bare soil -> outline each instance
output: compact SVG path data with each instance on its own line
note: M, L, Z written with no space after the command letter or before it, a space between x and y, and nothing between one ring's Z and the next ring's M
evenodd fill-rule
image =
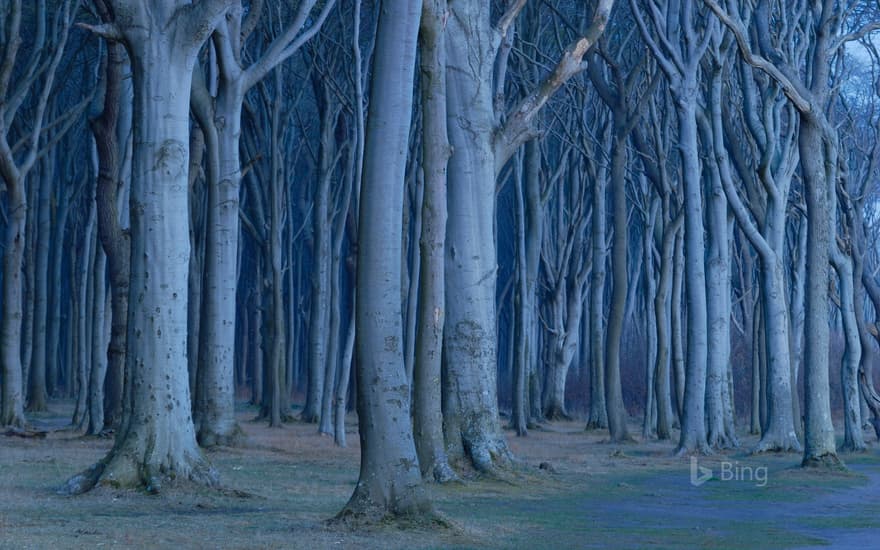
M49 413L34 418L35 427L51 431L43 439L0 436L0 548L382 548L742 548L875 547L880 531L880 454L875 446L864 453L844 456L849 472L804 471L799 468L800 455L790 454L750 456L747 451L756 439L745 437L740 449L698 458L698 465L713 471L699 487L691 483L691 460L672 457L673 443L650 440L610 445L604 432L584 432L582 421L552 423L522 439L509 434L509 443L521 464L499 480L470 476L464 484L429 486L437 508L453 528L385 525L358 532L326 525L350 497L358 476L359 449L354 417L348 427L349 448L339 449L313 425L294 423L277 430L252 420L255 411L244 406L238 415L248 439L245 447L212 451L207 455L220 472L224 491L187 487L170 488L155 496L139 492L101 488L77 497L61 497L54 492L71 475L94 463L108 451L113 440L83 437L64 429L70 404L57 402Z

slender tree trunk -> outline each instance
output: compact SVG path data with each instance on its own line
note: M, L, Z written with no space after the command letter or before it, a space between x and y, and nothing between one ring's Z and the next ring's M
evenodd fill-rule
M104 385L108 362L107 355L107 342L105 338L105 315L110 314L106 310L106 257L102 248L96 245L92 282L93 317L89 320L92 324L92 335L90 349L90 363L88 395L89 411L89 418L86 433L90 435L99 435L104 428Z
M832 232L828 193L836 192L826 176L826 163L836 163L836 159L828 159L825 138L818 123L807 114L801 117L799 143L802 176L804 183L807 206L806 293L804 394L805 392L805 440L803 466L836 466L840 463L835 446L834 429L831 416L829 378L829 308L828 303L829 257Z
M51 229L50 205L51 197L51 183L54 173L48 162L42 162L44 169L40 174L36 216L37 226L35 236L36 252L35 250L34 303L33 321L34 329L33 351L31 359L27 410L33 412L47 410L47 342L48 278Z
M3 284L2 317L0 321L0 357L2 357L2 408L0 408L0 426L9 426L21 428L25 426L21 350L22 308L22 265L24 252L27 206L26 196L21 182L6 181L7 191L7 213L8 219L5 232L3 260Z
M606 213L605 178L598 178L593 185L591 230L592 242L592 271L590 287L590 374L590 404L587 425L587 429L599 429L608 427L608 410L606 405L605 376L605 337L604 304L606 268Z
M627 293L628 224L626 198L626 182L627 138L622 128L616 128L612 145L611 176L613 218L612 257L612 294L609 312L605 353L605 371L604 388L610 437L612 441L624 441L630 439L627 427L627 416L623 400L620 373L620 352ZM599 246L606 246L603 240Z
M451 152L447 136L446 107L445 41L444 20L447 10L446 0L426 0L423 6L419 37L420 51L420 79L423 127L422 144L423 152L424 194L422 202L420 250L419 304L415 351L413 413L415 444L423 477L445 482L455 478L447 460L442 431L443 419L441 408L441 362L445 315L444 257L447 216L447 165Z
M677 453L682 454L707 452L705 417L706 378L708 343L705 264L703 258L705 253L704 240L701 170L699 158L694 98L681 97L678 106L680 148L684 183L685 232L684 237L687 307L687 361L681 434ZM682 84L684 89L696 92L697 86L695 80Z
M670 384L670 341L668 322L670 315L670 295L672 288L672 276L675 248L683 218L680 216L668 222L664 229L660 260L660 277L657 285L658 289L654 302L657 332L657 358L655 391L658 411L657 433L658 439L665 440L671 438L671 427L674 417ZM667 205L663 211L669 210Z

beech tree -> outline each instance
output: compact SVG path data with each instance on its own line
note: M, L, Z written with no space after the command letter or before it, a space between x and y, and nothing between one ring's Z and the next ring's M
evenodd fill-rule
M119 486L141 486L156 492L167 479L187 480L214 485L218 476L197 447L191 413L186 354L189 241L179 237L188 233L189 221L187 170L189 151L189 92L197 51L230 6L231 0L204 0L194 5L177 0L156 0L146 3L117 0L109 2L114 20L88 27L98 35L124 43L131 59L134 89L131 206L131 270L128 332L126 356L129 400L113 448L103 460L67 481L66 492L77 493L89 490L99 481Z
M403 361L403 339L400 284L403 193L412 104L418 29L422 8L421 3L404 0L384 0L379 16L371 84L373 95L367 119L359 224L366 230L359 238L357 273L358 282L357 309L358 409L361 450L360 476L352 497L338 517L378 519L388 516L418 515L431 512L430 503L422 488L410 417L409 392Z

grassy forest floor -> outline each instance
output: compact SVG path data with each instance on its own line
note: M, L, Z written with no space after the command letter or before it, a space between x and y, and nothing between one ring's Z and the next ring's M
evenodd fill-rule
M523 466L501 481L472 478L464 485L431 486L436 507L454 526L445 530L402 530L392 525L356 532L327 527L324 522L344 506L357 480L359 455L356 425L348 425L349 448L336 448L330 438L317 435L315 426L293 423L281 429L268 429L264 422L253 422L254 410L242 408L239 419L249 438L245 448L222 449L208 453L228 491L170 489L157 496L105 488L77 497L61 497L53 492L66 478L103 457L113 440L80 437L69 431L53 431L44 440L0 436L0 548L589 548L593 547L638 548L703 547L718 548L872 547L880 534L880 453L875 443L867 452L843 457L850 472L805 472L796 467L800 457L795 454L750 456L747 451L755 439L745 438L740 449L699 459L699 466L711 469L714 475L698 487L691 484L691 460L673 457L671 442L643 441L619 445L607 443L605 434L584 432L582 422L553 423L523 439L509 435L509 443ZM64 425L71 405L63 402L35 418L35 426L47 429Z

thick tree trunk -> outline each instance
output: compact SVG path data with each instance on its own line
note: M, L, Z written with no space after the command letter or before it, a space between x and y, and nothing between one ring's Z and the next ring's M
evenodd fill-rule
M187 172L189 149L189 102L192 71L198 49L227 6L223 2L208 0L192 10L177 10L171 2L157 2L128 10L119 30L128 46L133 71L134 109L131 208L132 249L127 348L128 391L129 399L113 450L95 466L70 479L65 490L73 494L87 490L99 482L120 486L145 486L148 491L157 491L166 480L190 480L215 486L218 477L197 446L192 418L186 353L189 241L185 237L189 227Z
M241 112L243 97L236 82L222 80L214 106L214 119L201 113L200 122L205 128L208 169L204 275L199 340L199 360L194 409L198 418L197 437L200 445L207 447L218 445L236 445L241 441L242 433L234 417L234 341L236 314L236 295L239 236L239 200L241 177L239 145ZM224 124L216 124L215 120L222 120Z
M360 476L353 495L338 517L343 520L350 518L372 522L391 517L431 514L431 504L422 488L410 417L409 394L404 365L402 315L400 299L401 237L400 221L403 205L403 188L411 110L417 35L422 2L403 0L385 0L379 15L373 71L373 95L366 134L363 190L361 195L357 274L358 284L357 305L358 407L361 454Z
M450 142L454 151L448 166L448 189L449 223L447 229L445 271L446 281L446 324L444 332L444 360L447 372L443 382L444 421L447 446L454 459L466 456L478 470L489 471L499 464L507 463L511 456L501 430L498 412L496 374L497 343L496 336L496 294L497 264L494 229L495 213L495 183L494 118L491 81L493 73L496 38L489 23L490 7L456 3L450 6L447 34L448 121Z

